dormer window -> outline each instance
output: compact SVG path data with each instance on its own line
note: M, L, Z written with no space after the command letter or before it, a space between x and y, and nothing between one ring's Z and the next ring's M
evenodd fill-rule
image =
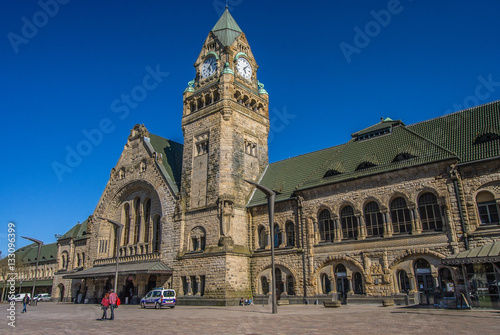
M325 178L335 176L340 174L342 173L334 169L330 169L324 174L323 178Z
M393 162L398 162L410 159L417 157L408 153L400 153L394 158Z
M364 140L376 137L383 135L388 134L391 132L391 128L390 127L386 127L388 128L385 128L370 132L360 135L355 139L358 140Z
M365 161L358 165L358 168L357 166L356 171L365 169L373 167L377 166L376 165L370 162Z
M479 144L488 142L500 139L500 135L496 133L490 132L487 133L479 134L475 139L473 143L475 144Z

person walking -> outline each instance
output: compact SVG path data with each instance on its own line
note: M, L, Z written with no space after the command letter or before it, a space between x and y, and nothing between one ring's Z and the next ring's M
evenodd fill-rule
M23 305L23 309L21 313L27 313L27 310L26 310L28 303L29 305L30 299L30 298L28 294L25 294L25 295L22 301Z
M107 320L107 310L109 306L109 293L105 293L105 295L102 300L101 303L102 308L103 312L103 314L101 320Z
M117 306L118 295L111 289L109 292L109 306L111 311L111 315L109 320L114 320L114 310Z

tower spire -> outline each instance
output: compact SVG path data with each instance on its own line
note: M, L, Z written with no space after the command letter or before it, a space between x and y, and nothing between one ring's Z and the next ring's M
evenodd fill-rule
M215 25L211 30L217 37L220 42L225 46L230 46L235 40L242 32L241 28L238 25L230 13L227 6L226 9Z

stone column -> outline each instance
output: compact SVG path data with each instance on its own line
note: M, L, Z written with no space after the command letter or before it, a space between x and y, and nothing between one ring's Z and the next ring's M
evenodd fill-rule
M388 212L386 208L385 210L382 211L383 224L384 228L383 238L391 237L392 235L392 220L391 220Z
M185 295L191 296L192 294L191 278L188 276L186 276L187 290L187 294Z
M284 273L282 273L283 286L283 290L282 295L286 295L288 294L287 279L288 276Z
M412 210L414 223L415 229L414 234L419 234L422 232L422 228L421 219L418 210L418 208L414 207Z
M201 294L201 281L200 276L196 276L197 291L196 296L200 296Z
M267 243L265 248L266 250L270 250L271 248L271 243L274 243L274 241L271 241L271 237L270 232L268 227L265 228L267 235Z
M408 279L409 279L410 289L410 293L414 293L417 292L416 286L416 278L413 274L407 273Z
M340 242L342 239L342 231L340 225L340 223L338 219L335 219L334 222L334 229L335 227L334 234L334 242Z
M137 291L138 296L141 298L147 293L146 290L146 286L147 284L145 275L138 274L137 277L136 281Z
M366 226L366 224L363 215L360 213L356 214L356 216L358 224L358 239L361 240L365 239L367 235Z
M347 276L348 285L349 285L348 291L348 295L352 295L354 294L353 287L354 286L353 283L353 279L352 272L351 274Z

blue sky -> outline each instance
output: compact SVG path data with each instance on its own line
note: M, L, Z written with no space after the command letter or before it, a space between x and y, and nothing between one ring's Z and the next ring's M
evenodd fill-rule
M150 132L182 143L181 119L183 91L195 74L193 66L207 35L223 11L225 0L145 1L99 1L57 0L23 1L5 0L0 3L0 104L4 135L0 145L3 158L1 164L0 249L5 257L7 250L7 223L16 222L18 248L28 243L19 236L27 235L48 243L55 242L54 234L62 234L92 214L134 124L143 123ZM378 122L382 116L400 119L407 125L455 111L500 99L500 48L498 34L500 30L500 1L433 1L429 0L353 1L344 0L276 1L227 0L231 13L246 35L259 66L258 77L269 93L271 125L269 148L270 163L346 142L352 133ZM151 71L159 71L158 84L135 102L126 115L114 111L111 104L143 85L143 78ZM73 150L84 153L77 159L67 160L67 154ZM85 133L96 135L90 147L83 144L87 139ZM53 166L69 168L57 174ZM95 129L107 132L97 137Z

